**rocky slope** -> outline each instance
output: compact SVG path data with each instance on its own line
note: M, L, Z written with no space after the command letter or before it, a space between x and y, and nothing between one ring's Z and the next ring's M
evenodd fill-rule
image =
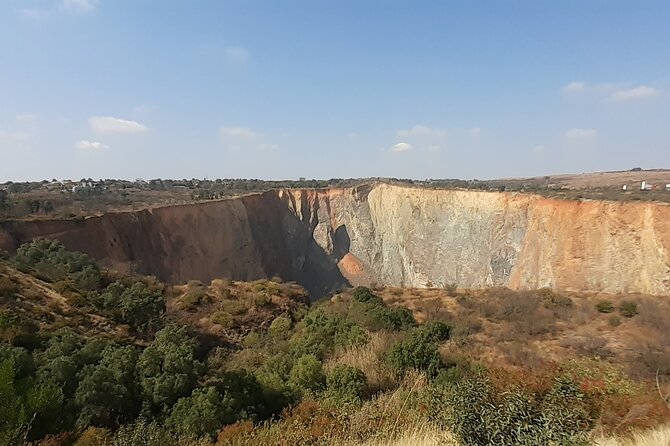
M0 247L12 250L22 242L38 236L59 237L70 249L83 251L117 268L126 267L173 282L221 277L248 280L276 275L302 283L315 298L346 284L378 283L419 287L456 283L462 287L507 286L518 290L545 287L576 291L632 292L670 295L670 207L666 204L552 200L532 195L454 190L434 190L378 184L353 188L321 190L279 190L232 199L122 213L112 213L80 220L14 221L0 223Z

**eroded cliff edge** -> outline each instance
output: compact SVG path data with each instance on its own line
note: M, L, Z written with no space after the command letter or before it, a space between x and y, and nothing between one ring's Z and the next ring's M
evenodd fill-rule
M132 265L138 272L155 275L168 282L182 282L193 278L206 281L219 277L249 280L277 275L301 283L317 298L348 283L363 284L373 281L389 285L440 286L454 282L463 287L507 286L514 289L550 288L579 291L631 292L670 295L670 206L665 204L553 200L531 195L457 190L434 190L377 184L344 189L272 191L233 199L123 213L113 213L81 220L20 221L0 223L0 247L11 250L21 243L38 236L59 237L70 249L82 251L118 268Z

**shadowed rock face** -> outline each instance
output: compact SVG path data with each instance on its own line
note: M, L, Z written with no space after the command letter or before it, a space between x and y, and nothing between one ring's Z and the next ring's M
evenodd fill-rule
M171 282L222 277L245 280L276 276L300 282L317 298L349 283L354 285L376 283L418 287L454 284L465 287L507 286L518 290L545 287L566 290L670 294L670 206L661 204L552 200L530 195L473 191L431 190L379 184L345 189L275 191L233 199L123 213L113 213L81 220L7 222L0 224L0 246L10 250L37 236L60 238L70 249L83 251L115 268L129 268Z

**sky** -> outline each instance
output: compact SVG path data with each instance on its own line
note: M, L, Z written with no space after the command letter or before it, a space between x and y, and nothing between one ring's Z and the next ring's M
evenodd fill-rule
M504 1L284 0L0 0L0 182L49 179L110 178L259 178L263 179L380 177L482 179L596 171L670 167L670 7L668 0L508 0Z

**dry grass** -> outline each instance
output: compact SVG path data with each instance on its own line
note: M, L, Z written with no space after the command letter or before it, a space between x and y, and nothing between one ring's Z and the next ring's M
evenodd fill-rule
M603 439L596 442L597 446L670 446L670 425L665 425L657 428L632 434L628 436L620 436Z
M378 439L370 440L360 443L333 443L334 446L439 446L458 446L458 444L450 433L443 431L428 423L422 423L393 438Z
M399 339L398 334L383 331L371 333L369 342L364 345L345 349L338 350L335 354L325 365L326 371L331 371L336 365L343 364L365 371L369 388L372 392L391 388L397 386L392 372L383 360L382 355L386 351Z
M439 445L458 446L458 444L448 432L444 432L429 424L421 424L395 438L389 438L381 440L375 440L358 443L332 443L337 446L435 446ZM651 430L635 433L628 436L619 436L596 440L595 445L598 446L670 446L670 425L665 425Z
M459 289L456 296L450 296L445 289L400 289L388 287L378 293L390 306L404 306L412 311L418 321L439 320L452 325L453 351L489 364L516 367L525 367L582 356L604 358L622 366L636 378L650 379L658 369L665 376L670 376L669 350L665 339L670 323L665 315L670 314L670 301L664 297L637 295L619 295L562 293L558 295L548 290L524 291L518 292L503 288L476 290ZM611 314L598 313L596 303L604 299L611 301L616 309L624 301L629 300L638 304L639 314L629 319L613 312L619 319L617 324L610 323Z

